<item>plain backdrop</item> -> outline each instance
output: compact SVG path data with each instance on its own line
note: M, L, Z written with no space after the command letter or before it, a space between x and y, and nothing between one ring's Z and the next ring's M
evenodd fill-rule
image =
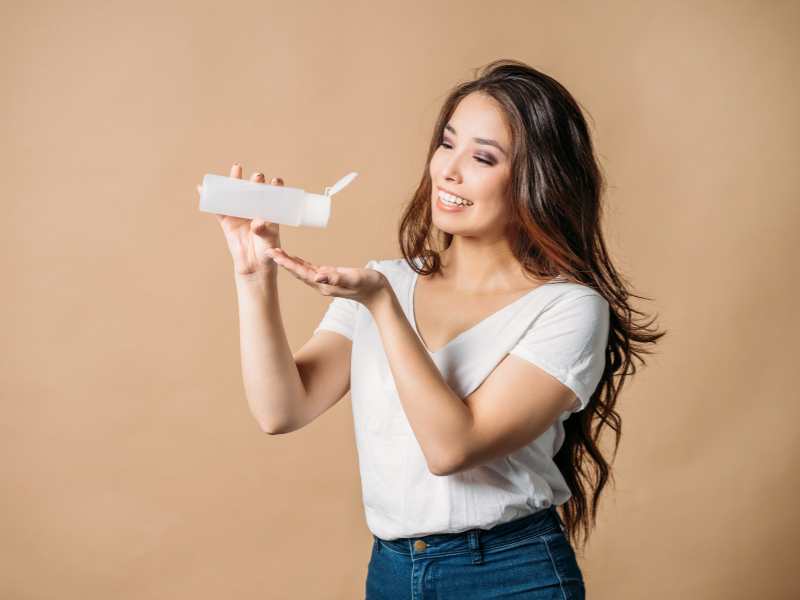
M362 266L370 259L398 258L398 217L420 178L435 116L447 92L494 58L520 59L562 81L588 113L600 162L608 178L604 229L614 262L643 300L632 301L669 333L619 397L624 434L591 541L579 559L591 599L798 598L798 464L797 322L800 131L800 3L785 1L645 2L233 2L25 2L0 6L2 218L2 334L0 446L0 595L2 599L362 599L372 539L364 521L349 395L300 432L278 437L262 433L248 410L241 381L236 298L231 260L214 216L199 211L195 187L206 173L228 174L232 162L317 193L353 169L361 175L335 198L327 229L282 227L286 251L320 264ZM281 307L293 350L307 341L330 301L283 271L279 276Z

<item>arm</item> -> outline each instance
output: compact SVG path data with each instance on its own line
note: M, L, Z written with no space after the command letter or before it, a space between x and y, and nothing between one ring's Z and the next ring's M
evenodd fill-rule
M234 265L240 324L241 365L245 391L250 410L262 430L268 433L287 433L301 428L338 401L349 389L351 341L347 336L329 332L320 332L307 341L293 356L287 340L278 304L277 267L269 252L280 244L278 223L220 214L214 214L224 234ZM231 178L242 179L242 166L236 162L231 169ZM264 173L255 172L250 181L265 183ZM273 185L284 185L281 178L272 178ZM196 188L202 197L202 185Z
M391 287L387 283L382 292L367 305L379 330L383 345L403 408L424 455L430 471L435 474L442 474L458 452L463 436L472 428L472 416L468 408L443 379L438 369L409 323Z
M294 412L305 402L306 392L286 336L279 307L277 283L277 269L273 266L265 276L251 277L235 274L239 313L241 364L245 392L251 413L263 431L274 434L286 423L292 421Z
M575 399L574 392L537 366L515 356L507 356L476 391L463 400L447 384L409 323L393 291L390 286L368 306L378 327L403 408L432 473L439 475L448 475L506 455L526 445L543 433L558 417L561 412L569 409Z
M352 343L348 336L337 332L321 330L315 333L293 356L289 348L280 313L275 279L272 275L266 279L254 280L250 278L237 276L237 291L239 296L242 366L246 394L251 411L263 431L272 434L284 434L298 430L314 420L347 394L350 387L350 367Z

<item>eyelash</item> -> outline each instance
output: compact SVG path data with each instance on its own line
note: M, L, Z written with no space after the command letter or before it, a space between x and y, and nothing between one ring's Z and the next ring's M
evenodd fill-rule
M476 158L477 161L490 166L493 164L491 161L477 157ZM443 146L448 143L444 141L440 141L440 146Z

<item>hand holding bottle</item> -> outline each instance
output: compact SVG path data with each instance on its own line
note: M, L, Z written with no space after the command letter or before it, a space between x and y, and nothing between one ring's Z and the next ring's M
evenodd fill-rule
M227 215L214 214L221 227L234 263L234 269L237 276L254 277L262 276L276 271L275 264L266 251L270 248L281 247L279 224L256 218L251 219ZM242 166L236 162L230 169L230 178L242 179ZM256 172L250 176L250 181L257 183L265 183L264 173ZM283 186L284 182L280 177L276 177L271 180L271 184ZM202 186L197 184L197 193L202 194Z

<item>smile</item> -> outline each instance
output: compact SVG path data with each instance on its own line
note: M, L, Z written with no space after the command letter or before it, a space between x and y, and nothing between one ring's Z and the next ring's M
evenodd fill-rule
M472 202L453 195L443 191L439 189L438 193L438 197L446 204L452 206L471 206Z

